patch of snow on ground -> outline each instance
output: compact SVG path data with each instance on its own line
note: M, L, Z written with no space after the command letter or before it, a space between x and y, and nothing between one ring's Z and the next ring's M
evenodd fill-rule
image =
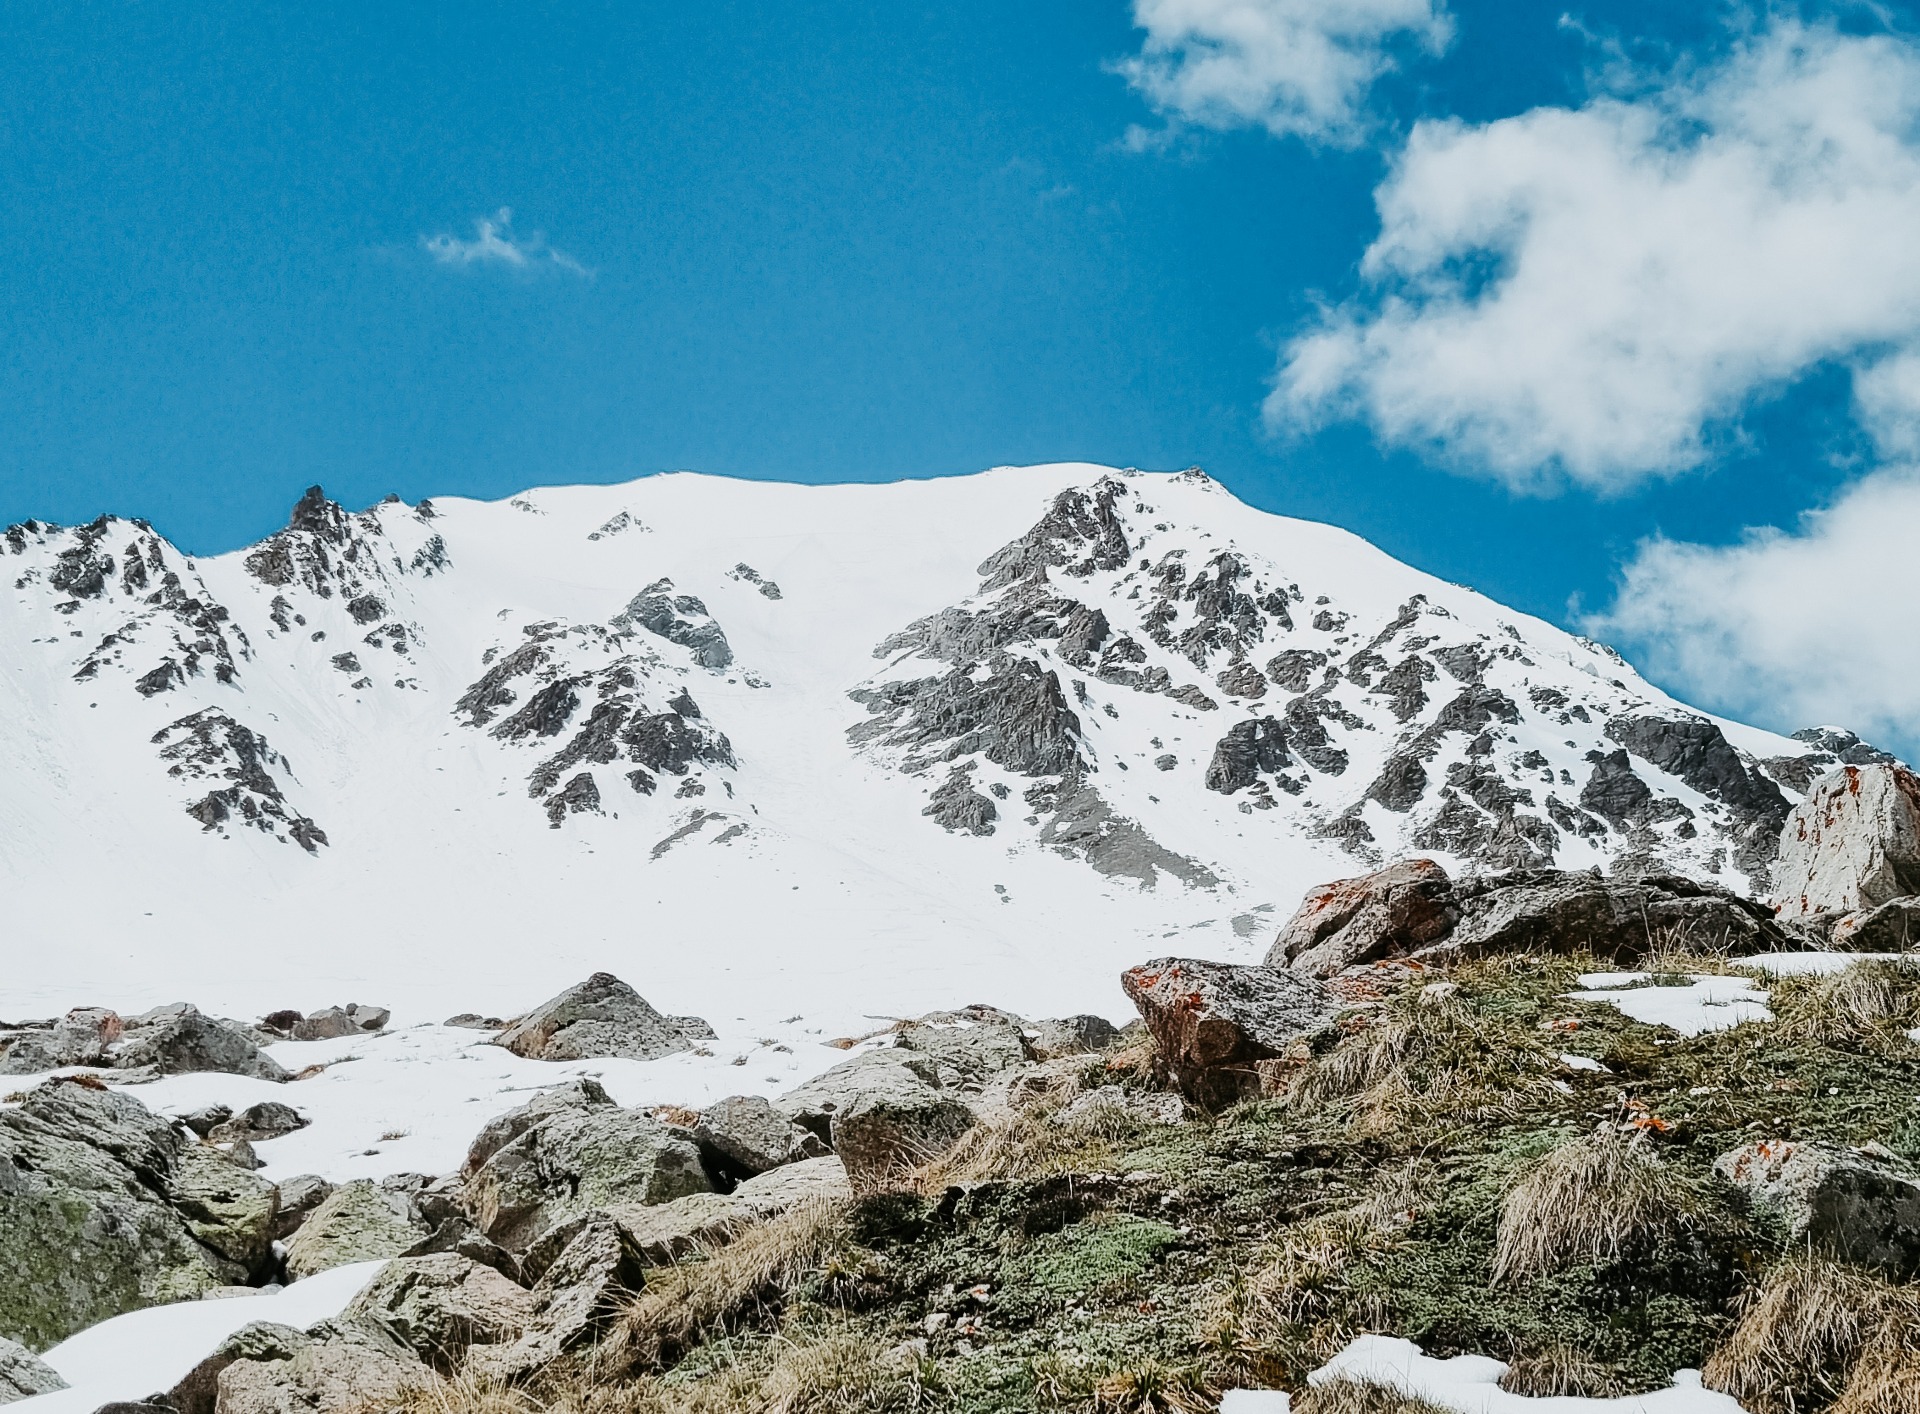
M849 1055L794 1025L776 1034L725 1034L699 1048L711 1054L685 1053L648 1062L607 1058L562 1062L527 1060L488 1042L488 1033L426 1023L398 1031L326 1041L281 1043L266 1052L292 1073L322 1062L327 1068L307 1079L285 1084L214 1072L170 1076L125 1090L156 1111L177 1117L217 1103L237 1111L266 1099L289 1104L311 1123L300 1131L253 1144L271 1182L312 1173L336 1182L408 1172L445 1175L460 1168L472 1139L489 1120L526 1102L533 1093L584 1075L598 1078L615 1101L630 1108L669 1104L700 1108L733 1094L777 1095L813 1078ZM8 1077L9 1088L28 1090L46 1076Z
M1766 954L1735 960L1731 965L1746 970L1758 971L1774 977L1824 976L1841 971L1858 962L1896 960L1904 956L1911 958L1913 954L1826 952L1809 951Z
M1613 1398L1529 1397L1501 1391L1499 1383L1508 1365L1489 1357L1465 1355L1446 1359L1429 1358L1411 1341L1378 1335L1360 1336L1308 1379L1317 1388L1341 1379L1382 1386L1463 1414L1625 1414L1746 1414L1741 1405L1727 1395L1703 1389L1697 1370L1676 1371L1672 1387L1644 1395ZM1281 1414L1289 1407L1282 1395L1280 1403L1256 1404L1245 1399L1222 1403L1223 1414Z
M1645 1024L1664 1025L1688 1037L1729 1028L1747 1020L1771 1021L1767 992L1756 988L1749 978L1696 973L1685 986L1655 986L1646 972L1585 973L1578 979L1583 990L1568 994L1569 1000L1610 1003L1631 1019Z
M339 1315L386 1263L375 1260L331 1269L276 1292L250 1296L174 1303L131 1312L97 1324L45 1352L40 1358L70 1384L68 1389L15 1402L10 1408L22 1414L87 1414L112 1401L136 1401L169 1390L232 1333L257 1320L304 1329Z

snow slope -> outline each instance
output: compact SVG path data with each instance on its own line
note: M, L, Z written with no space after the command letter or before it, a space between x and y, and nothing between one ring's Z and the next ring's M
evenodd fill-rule
M85 1002L132 1010L180 998L237 1017L355 1000L392 1006L399 1027L466 1010L510 1016L598 968L619 973L667 1012L705 1014L730 1037L856 1034L869 1020L980 1000L1041 1014L1119 1010L1118 969L1153 953L1255 958L1309 885L1406 852L1433 853L1460 868L1547 862L1574 868L1644 853L1743 888L1762 879L1779 818L1807 777L1851 741L1793 741L1689 712L1603 649L1403 565L1337 528L1255 512L1206 478L1059 465L889 485L801 486L672 474L617 486L544 488L500 502L385 503L353 515L311 493L286 530L250 550L196 561L138 522L13 526L0 543L0 1015L44 1015Z

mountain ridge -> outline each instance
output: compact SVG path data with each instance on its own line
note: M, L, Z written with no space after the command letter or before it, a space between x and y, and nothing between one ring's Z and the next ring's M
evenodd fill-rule
M600 965L657 976L686 1011L719 986L752 1014L799 1005L912 1011L1046 960L1064 1012L1159 937L1216 955L1256 954L1308 885L1415 852L1464 868L1662 864L1760 892L1781 819L1819 769L1881 755L1843 732L1796 741L1693 711L1646 682L1611 651L1401 564L1347 531L1252 510L1200 473L1142 473L1071 464L875 486L808 487L677 474L617 486L541 488L491 503L448 498L350 512L310 490L280 532L227 555L188 557L142 522L22 523L0 533L7 711L19 744L0 773L0 869L16 876L14 920L69 950L16 968L15 988L52 1003L73 996L76 959L152 990L185 969L203 994L239 1010L313 972L424 993L464 956L482 960L475 1004L508 991L502 966L551 982Z

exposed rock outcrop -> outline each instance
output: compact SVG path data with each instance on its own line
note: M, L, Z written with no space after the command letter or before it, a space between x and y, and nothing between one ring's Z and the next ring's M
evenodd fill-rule
M1360 877L1336 881L1311 891L1272 945L1265 960L1268 967L1289 969L1317 977L1331 977L1348 966L1386 956L1404 956L1448 936L1460 918L1451 879L1436 861L1415 858Z
M296 1281L328 1268L364 1261L397 1257L428 1235L428 1225L414 1214L404 1196L367 1180L358 1180L338 1187L316 1206L294 1236L287 1250L286 1265L289 1276Z
M1719 1156L1713 1167L1724 1179L1745 1190L1756 1207L1774 1210L1787 1224L1790 1246L1805 1246L1832 1259L1877 1269L1896 1281L1908 1281L1920 1274L1920 1175L1885 1151L1875 1153L1823 1144L1773 1140L1748 1145Z
M1806 800L1792 811L1782 831L1778 859L1773 871L1777 901L1784 914L1843 913L1874 908L1900 897L1920 895L1920 779L1899 765L1847 765L1815 782Z
M690 1049L711 1032L702 1021L695 1026L682 1019L662 1015L624 981L602 971L533 1010L498 1036L495 1043L526 1058L541 1060L574 1060L601 1056L648 1060Z
M13 1340L0 1337L0 1405L67 1388L66 1381L24 1346Z
M1283 1057L1294 1043L1329 1025L1337 1008L1333 993L1321 982L1296 972L1169 957L1139 965L1121 974L1121 984L1153 1034L1163 1063L1183 1094L1204 1107L1217 1109L1261 1090L1259 1063Z

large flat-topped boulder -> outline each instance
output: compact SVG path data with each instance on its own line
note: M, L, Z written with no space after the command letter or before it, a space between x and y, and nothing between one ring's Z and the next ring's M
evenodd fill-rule
M1898 898L1920 894L1920 777L1895 764L1846 765L1815 782L1805 801L1792 811L1783 829L1778 857L1772 873L1782 915L1851 912L1876 908Z
M540 1006L502 1032L494 1042L525 1058L556 1061L608 1057L649 1060L692 1049L697 1041L713 1034L703 1021L662 1015L630 986L610 973L599 972Z
M1333 976L1347 966L1385 956L1404 955L1449 936L1460 917L1451 879L1443 867L1434 860L1422 858L1398 862L1367 875L1335 881L1311 890L1270 948L1266 964L1324 978Z

